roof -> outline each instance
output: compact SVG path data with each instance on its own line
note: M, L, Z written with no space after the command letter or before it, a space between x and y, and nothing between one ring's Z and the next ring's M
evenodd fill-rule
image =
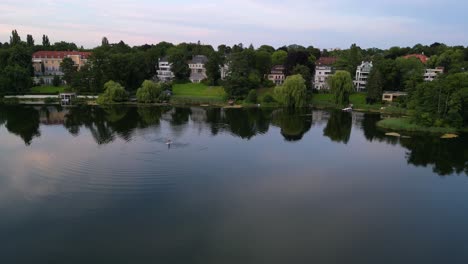
M161 62L169 62L169 57L167 56L165 56L161 58L158 60Z
M416 58L418 59L423 63L425 64L428 60L430 58L423 54L410 54L403 57L406 59L412 58Z
M276 65L271 68L271 73L277 74L279 73L283 74L285 69L286 68L282 65Z
M335 57L321 57L316 61L316 65L319 66L326 65L330 65L334 64L337 60L337 58Z
M93 53L89 52L69 51L38 51L33 54L33 58L58 58L62 59L72 55L77 55L81 56L86 59Z
M209 59L205 56L203 55L197 55L193 56L193 57L191 61L189 61L189 64L205 64L208 60Z

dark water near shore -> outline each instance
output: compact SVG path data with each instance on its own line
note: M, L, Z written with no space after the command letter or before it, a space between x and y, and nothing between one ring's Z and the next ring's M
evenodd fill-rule
M380 115L305 110L293 111L288 110L118 107L104 109L95 107L75 108L0 106L0 263L338 263L468 263L468 136L447 140L429 136L414 136L410 138L391 138L375 127ZM169 147L165 143L169 137L174 143Z

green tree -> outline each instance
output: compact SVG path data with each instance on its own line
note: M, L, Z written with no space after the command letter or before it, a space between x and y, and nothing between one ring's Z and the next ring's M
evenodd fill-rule
M331 90L334 95L334 103L341 106L350 104L349 103L349 97L353 90L353 82L350 73L346 71L337 71L334 75L330 76L329 81L329 85L331 88Z
M275 88L274 92L279 101L288 107L295 108L302 107L306 106L307 100L307 90L304 78L300 75L294 75L287 77L283 85Z
M208 82L212 85L217 85L219 82L221 78L220 68L222 61L221 57L218 52L212 51L208 57L208 61L205 65Z
M61 80L59 76L55 75L53 78L52 83L52 85L56 87L60 86L61 82Z
M17 34L17 30L16 29L12 31L12 36L10 38L10 45L13 46L14 46L21 43L21 39L18 33Z
M178 81L186 81L189 79L190 75L190 69L186 61L186 56L181 51L177 51L170 55L169 60L169 62L173 64L172 65L171 69L174 74L175 80Z
M73 78L77 71L77 67L74 62L71 58L64 58L61 63L60 66L62 72L64 73L63 78L67 84L71 84Z
M142 84L140 88L137 90L136 95L138 102L145 103L152 103L157 102L159 97L160 97L162 90L162 89L161 85L149 80L145 80Z
M102 40L101 46L108 47L109 46L109 42L107 38L108 37L103 37Z
M118 102L122 102L128 100L128 95L123 86L116 82L112 81L109 81L105 83L104 88L104 92L98 97L97 102L99 104L108 104Z
M255 68L258 72L260 75L262 80L268 74L272 66L272 61L271 56L269 52L262 50L260 50L255 53Z
M50 43L49 39L47 35L43 35L42 40L42 46L45 47L50 47Z
M27 37L27 45L30 47L34 47L34 40L32 35L28 34Z
M272 61L272 65L284 65L288 56L288 54L286 51L280 50L276 50L271 56Z
M384 83L382 75L379 69L375 68L373 68L370 73L367 85L367 99L368 103L371 103L380 102L382 97L383 89L383 83Z
M305 82L307 89L311 89L312 85L312 77L310 69L307 66L303 65L296 65L293 69L292 74L300 74L303 78L305 81Z

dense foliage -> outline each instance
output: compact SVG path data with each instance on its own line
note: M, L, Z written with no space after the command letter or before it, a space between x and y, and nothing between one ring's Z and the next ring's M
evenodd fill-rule
M125 90L123 86L116 82L112 81L109 81L104 84L104 93L100 94L97 100L98 104L108 104L120 102L124 102L124 101L128 100L128 94Z
M334 95L334 103L337 105L345 105L349 104L349 98L350 94L353 92L353 82L350 73L346 71L337 71L334 75L329 78L329 84L331 88L331 90Z
M275 95L285 106L293 108L302 107L306 106L307 102L307 90L304 78L300 75L292 75L287 78L282 86L275 87Z
M142 84L140 88L137 90L136 95L138 102L147 103L152 103L157 102L162 92L162 87L160 83L156 83L152 81L148 80L145 80Z

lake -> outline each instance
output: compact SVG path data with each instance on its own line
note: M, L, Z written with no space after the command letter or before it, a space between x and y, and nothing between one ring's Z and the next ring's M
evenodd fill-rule
M52 106L0 106L0 263L286 263L468 263L468 135L462 135L456 139L446 139L425 135L402 138L389 137L375 127L381 115L314 110L187 108L127 107L86 107L64 108Z

